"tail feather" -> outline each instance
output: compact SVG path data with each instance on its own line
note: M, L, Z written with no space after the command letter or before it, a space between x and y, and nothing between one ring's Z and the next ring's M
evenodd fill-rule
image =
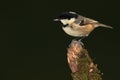
M102 27L113 29L113 27L111 27L111 26L100 23L99 26Z

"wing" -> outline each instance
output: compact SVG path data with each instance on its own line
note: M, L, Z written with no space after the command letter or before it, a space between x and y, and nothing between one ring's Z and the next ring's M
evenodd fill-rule
M88 24L97 23L98 23L98 21L88 18L87 18L83 16L79 16L76 20L75 23L80 25L81 26Z
M73 27L76 29L77 28L81 28L81 29L87 25L91 24L92 25L95 27L102 27L111 28L112 30L112 27L101 23L93 19L88 18L83 16L79 16L74 23L76 23L73 25L77 27Z

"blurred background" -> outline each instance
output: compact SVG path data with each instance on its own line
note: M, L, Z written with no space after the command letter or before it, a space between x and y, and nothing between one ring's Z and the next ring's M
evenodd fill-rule
M58 16L61 12L66 11L73 11L79 13L79 14L99 21L105 24L113 26L114 30L103 28L98 28L93 31L84 41L85 47L89 52L90 55L95 63L98 64L98 68L100 69L103 74L102 78L104 79L102 80L118 80L120 79L119 75L120 71L120 35L120 9L119 0L45 0L21 1L23 0L18 1L14 1L10 0L11 1L1 1L0 4L0 59L0 76L1 74L0 80L72 80L71 73L67 61L67 57L66 55L68 46L73 38L73 37L66 35L59 24L53 21L54 18Z

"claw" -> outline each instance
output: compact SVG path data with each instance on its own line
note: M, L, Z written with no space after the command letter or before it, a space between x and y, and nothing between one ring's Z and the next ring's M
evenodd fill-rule
M75 40L74 38L69 45L70 48L73 44Z
M83 38L79 39L78 42L79 46L80 44L83 48L84 46L84 45L82 41ZM73 39L69 45L69 47L73 47L72 46L74 43L74 41L78 41L75 39Z
M79 39L78 42L78 44L82 46L83 48L84 46L84 42L83 44L82 39Z

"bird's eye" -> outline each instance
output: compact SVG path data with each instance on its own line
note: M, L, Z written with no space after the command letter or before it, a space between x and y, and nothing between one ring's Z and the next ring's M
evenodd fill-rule
M61 19L65 19L65 17L61 17Z
M67 14L63 14L58 17L61 19L67 19L71 18L71 16Z

